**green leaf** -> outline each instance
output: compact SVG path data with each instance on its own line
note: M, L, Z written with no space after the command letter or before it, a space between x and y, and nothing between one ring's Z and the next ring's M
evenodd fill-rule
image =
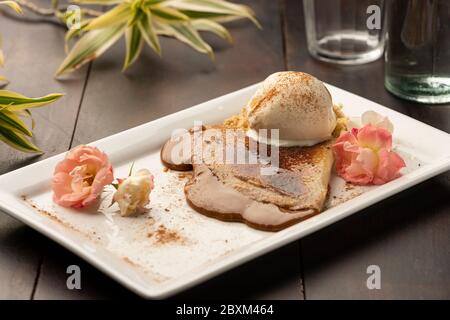
M164 20L169 21L188 21L189 17L177 10L170 8L159 6L150 6L149 8L151 12L155 17L164 21Z
M197 19L199 20L195 20L191 23L194 28L198 31L208 31L213 33L229 41L230 42L232 42L232 38L230 34L225 27L224 27L220 24L214 21L205 19Z
M63 94L58 93L46 95L46 96L35 98L30 98L14 92L7 90L0 90L0 106L5 108L11 111L15 111L27 109L37 107L43 106L53 102L63 96Z
M131 7L129 3L123 3L110 10L104 14L90 21L90 22L85 28L85 30L89 30L100 29L113 26L118 24L122 24L126 21L132 16L132 12Z
M259 23L256 19L253 10L249 7L244 5L231 3L226 1L220 0L167 0L162 5L181 10L185 10L189 12L194 13L212 14L219 15L237 16L250 19L253 23L259 27L261 27Z
M28 129L26 125L15 113L10 111L6 109L2 109L1 111L0 109L0 127L6 128L13 131L17 132L17 133L26 135L31 137L32 136L32 132Z
M66 32L65 38L65 42L64 46L66 54L70 51L69 48L69 44L70 40L77 36L81 35L84 31L85 33L85 28L91 20L92 19L88 19L83 21L80 23L80 28L76 28L70 29Z
M138 23L138 26L141 32L144 39L152 49L160 55L161 55L161 49L159 40L152 23L151 13L150 12L146 12L146 13L141 19Z
M190 24L184 23L178 23L176 24L159 25L160 29L163 34L172 36L181 41L187 44L196 50L202 53L208 54L212 60L214 56L212 48L205 42L194 28Z
M32 123L32 130L34 130L35 126L35 120L32 115L30 111L31 110L25 109L23 110L18 111L15 113L20 113L18 114L23 115L29 118L30 118L30 119Z
M128 19L128 26L130 26L134 25L142 18L144 14L143 10L139 6L135 5L132 5L131 8L132 8L132 12L130 16L132 18Z
M17 13L21 14L22 12L22 10L20 6L14 1L0 1L0 5L6 5L13 9Z
M102 54L122 36L125 30L126 25L122 24L103 29L89 31L84 35L81 38L74 46L60 66L56 73L56 76L72 71L84 64L96 58Z
M193 19L213 19L217 21L228 21L231 16L229 14L225 14L206 12L201 12L186 10L181 10L179 11L186 15L190 18ZM241 15L234 18L237 19L242 19Z
M140 29L137 25L135 25L127 28L125 36L126 40L126 55L125 62L123 67L123 71L127 69L131 65L134 63L139 56L142 49L143 40Z
M22 135L18 134L11 130L4 128L0 127L0 141L2 141L14 148L21 151L31 153L43 153L40 149Z
M20 116L28 117L31 120L32 124L32 130L34 130L35 126L35 120L32 115L29 109L25 109L23 110L15 111L15 115L16 114Z

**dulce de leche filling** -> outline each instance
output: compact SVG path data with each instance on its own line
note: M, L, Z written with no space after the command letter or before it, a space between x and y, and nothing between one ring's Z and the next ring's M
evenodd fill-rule
M202 151L200 155L191 149L192 154L181 147L183 139L176 137L166 142L161 151L161 160L167 167L177 170L188 170L193 168L193 175L185 187L185 194L188 202L196 211L215 218L228 221L242 221L253 227L264 230L273 231L279 230L320 212L326 196L328 183L332 164L332 156L330 148L326 143L311 147L303 148L299 147L279 148L279 167L271 174L261 174L261 169L268 166L264 163L224 163L224 154L232 148L237 137L242 137L238 130L219 130L223 134L217 134L217 127L216 134L208 134L208 129L204 130L201 139ZM244 133L246 158L248 156L249 139ZM191 139L194 133L190 131Z
M185 191L186 196L191 206L199 212L222 220L235 221L245 221L250 225L258 229L275 231L286 227L311 216L319 212L314 209L304 209L296 211L290 211L282 210L277 206L271 203L265 203L257 201L231 187L226 185L219 180L206 165L199 165L194 167L194 177L186 184Z

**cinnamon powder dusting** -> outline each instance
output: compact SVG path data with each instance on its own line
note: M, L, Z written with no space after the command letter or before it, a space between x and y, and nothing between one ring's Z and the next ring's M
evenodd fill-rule
M149 232L147 235L148 238L150 238L154 239L155 243L161 245L172 243L184 244L186 243L186 239L178 233L176 231L167 229L164 225L160 225L154 232Z
M73 230L81 233L85 235L90 238L90 236L82 232L77 228L69 223L64 221L57 216L56 213L53 213L49 211L39 208L32 200L27 198L27 196L23 195L21 197L23 201L27 202L26 203L40 214L47 217L53 221L61 225Z
M139 267L139 265L138 265L133 261L129 258L127 257L123 257L123 260L128 263L135 267Z
M178 178L180 179L191 178L192 176L192 172L183 173L185 172L181 173L178 173Z
M250 102L250 112L254 112L258 109L265 103L266 103L271 100L272 100L272 98L278 94L278 90L275 88L271 88L264 96L256 100L257 101L254 100Z

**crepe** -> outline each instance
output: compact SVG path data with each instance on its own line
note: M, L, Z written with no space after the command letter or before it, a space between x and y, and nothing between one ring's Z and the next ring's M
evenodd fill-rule
M191 157L179 157L176 162L171 157L172 151L181 142L175 138L168 141L162 149L161 158L164 164L171 169L180 170L186 170L193 169L193 175L184 188L187 202L197 211L208 216L226 221L238 221L243 222L254 228L267 231L277 231L317 214L321 212L327 194L333 160L333 156L329 141L310 147L279 147L279 164L275 169L271 164L261 163L261 150L270 149L270 147L252 141L239 129L226 129L220 126L213 128L203 128L201 138L201 151L191 149ZM244 151L246 163L238 163L236 158L227 160L227 152L238 149L236 141L243 139ZM252 156L258 158L258 163L251 163L247 160ZM256 155L250 151L253 142L256 147Z

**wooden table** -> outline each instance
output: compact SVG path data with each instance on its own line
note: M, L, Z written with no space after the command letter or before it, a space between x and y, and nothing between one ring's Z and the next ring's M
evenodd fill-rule
M434 106L420 105L400 100L387 93L383 86L383 61L379 61L362 66L340 67L315 61L307 54L301 0L261 1L244 1L253 7L265 30L261 31L246 21L231 23L229 27L235 39L235 45L231 46L213 36L206 37L216 50L216 63L172 40L163 40L163 59L159 58L147 48L139 61L125 75L120 72L124 51L123 41L96 61L72 75L65 81L54 81L53 74L64 56L63 43L64 29L32 18L28 23L0 15L0 28L7 60L5 69L1 70L11 81L9 89L36 96L52 92L66 92L65 97L52 106L36 110L36 143L46 151L45 155L30 157L0 144L0 174L65 151L73 146L102 138L262 80L268 75L278 70L301 70L312 74L325 81L392 108L450 133L450 107L445 105ZM222 275L179 295L178 298L264 298L287 299L325 299L450 298L450 176L448 172L357 213L353 216ZM65 299L132 298L136 296L58 245L3 213L0 213L0 299ZM67 290L66 285L66 267L73 263L82 268L82 290ZM382 289L367 290L367 267L373 264L380 266Z

